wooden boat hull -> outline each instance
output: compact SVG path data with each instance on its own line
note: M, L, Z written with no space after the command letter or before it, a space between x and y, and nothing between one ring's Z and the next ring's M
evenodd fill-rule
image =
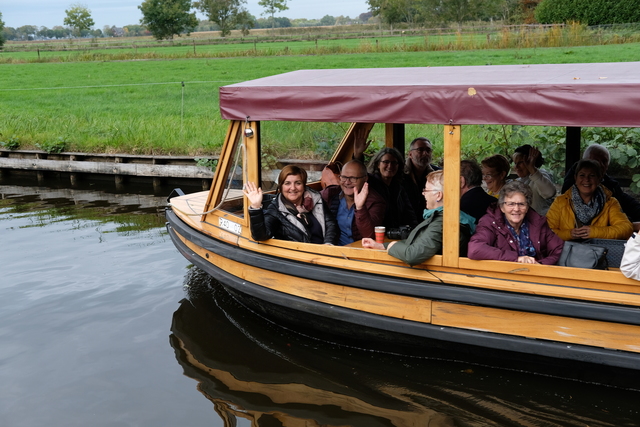
M635 307L488 289L451 284L438 280L413 279L383 276L368 272L365 266L359 271L307 263L257 252L212 237L187 225L169 208L167 214L167 229L176 247L188 260L220 281L245 304L269 317L300 327L313 328L326 334L337 334L365 342L394 340L407 346L418 346L424 339L525 354L636 369L640 369L640 355L632 351L623 351L597 344L604 342L619 346L623 342L640 343L640 311ZM316 318L301 325L300 314ZM439 273L435 267L430 273Z

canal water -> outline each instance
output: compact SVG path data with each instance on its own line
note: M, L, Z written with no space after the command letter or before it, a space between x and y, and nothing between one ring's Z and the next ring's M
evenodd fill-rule
M528 372L526 367L511 369L433 357L411 357L337 345L277 327L241 306L217 282L187 262L174 248L164 228L164 198L149 195L0 184L0 425L10 427L61 426L418 426L640 426L640 386L623 388Z

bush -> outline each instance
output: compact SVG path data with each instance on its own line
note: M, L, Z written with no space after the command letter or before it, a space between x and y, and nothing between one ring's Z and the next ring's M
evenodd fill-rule
M1 146L9 150L15 150L19 148L20 144L20 142L18 138L14 135L6 141L0 141L0 146Z
M48 141L41 143L37 143L36 146L40 149L48 153L60 153L65 151L67 144L66 140L62 137L58 137L58 139L54 141Z
M535 10L535 16L537 21L543 24L560 23L564 23L574 21L589 25L598 25L622 23L631 23L640 22L640 10L637 0L542 0Z

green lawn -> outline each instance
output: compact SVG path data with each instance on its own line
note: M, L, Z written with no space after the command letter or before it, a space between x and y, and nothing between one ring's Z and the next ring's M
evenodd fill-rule
M562 48L371 53L331 55L240 57L217 59L197 59L91 62L23 63L0 65L0 142L15 136L21 141L21 148L35 148L35 144L61 139L67 141L67 151L210 155L219 151L227 125L220 117L218 109L218 86L300 69L518 64L640 61L640 43L614 45ZM278 155L314 156L323 151L339 137L344 125L310 124L265 124L264 145ZM408 127L407 136L427 134L437 142L443 139L436 127ZM374 137L382 139L381 131L375 131Z

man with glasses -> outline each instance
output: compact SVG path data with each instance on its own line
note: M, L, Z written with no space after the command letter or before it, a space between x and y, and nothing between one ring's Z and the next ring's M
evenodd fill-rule
M375 226L383 224L386 207L386 202L377 192L369 188L367 181L367 173L365 165L357 160L352 160L343 166L340 176L340 186L334 185L326 187L321 193L324 201L336 218L340 231L339 244L345 245L366 237L375 237Z
M405 163L403 185L418 219L421 217L426 201L422 194L422 190L426 182L426 178L429 173L441 169L432 164L432 145L429 139L424 137L417 137L410 143L408 156Z

